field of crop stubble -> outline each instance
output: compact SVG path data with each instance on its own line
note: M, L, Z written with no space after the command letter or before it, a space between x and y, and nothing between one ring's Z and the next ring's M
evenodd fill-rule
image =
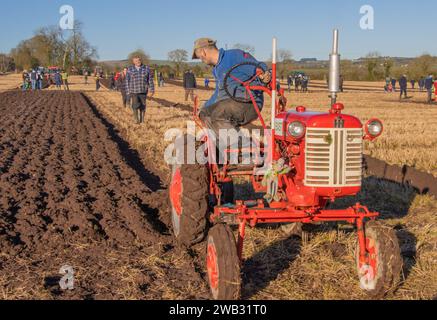
M66 298L77 297L102 298L114 297L135 298L201 298L206 296L203 269L203 245L199 245L189 252L180 252L173 246L171 237L162 230L168 230L170 223L163 191L143 191L126 188L118 197L127 198L131 193L142 194L143 204L137 214L155 213L152 225L164 225L158 231L145 228L146 235L136 234L141 231L134 228L135 245L110 246L107 241L86 243L87 236L70 236L67 224L55 223L66 235L57 246L48 245L44 253L30 245L2 256L0 271L0 282L4 298L44 298ZM284 238L276 228L263 228L250 230L245 247L243 298L250 299L366 299L365 295L359 289L354 262L355 233L346 228L329 225L312 226L309 239L303 242L293 238ZM433 299L437 294L437 201L429 196L418 195L411 189L368 177L365 181L363 192L356 197L339 201L335 206L344 206L359 201L373 209L380 211L385 222L395 228L400 241L404 263L403 282L398 290L387 299ZM72 90L84 90L101 119L83 105L80 112L86 114L98 128L103 124L109 134L99 129L99 138L85 142L93 147L99 141L116 140L119 149L121 138L124 148L130 147L137 161L128 163L129 168L146 168L161 183L164 190L169 170L162 157L166 146L163 140L164 132L170 128L184 128L190 117L190 106L183 101L183 89L173 86L158 89L155 99L149 102L145 126L134 126L130 110L122 108L119 94L105 90L93 92L94 85L83 86L80 78L72 77ZM373 145L366 145L366 152L390 163L402 164L407 163L436 174L436 151L437 138L432 132L437 126L435 118L436 107L428 107L418 102L425 99L424 94L414 93L414 97L405 102L399 103L397 95L374 92L355 91L342 94L340 100L345 103L347 113L356 115L363 121L375 116L384 121L386 129L383 137ZM87 254L80 254L69 262L81 270L79 281L81 289L71 293L53 293L53 276L70 251L64 248L76 247ZM327 110L327 93L318 88L310 94L288 94L290 105L304 105L315 110ZM105 230L105 221L113 220L124 226L135 214L135 208L122 215L122 207L115 206L115 216L111 219L111 210L101 210L97 225ZM142 245L142 236L162 244L162 249L145 248L135 255L137 245ZM86 189L87 193L107 194L105 184L100 183L97 190ZM133 170L132 179L142 181L148 186L141 171ZM43 187L49 184L37 184L50 199L55 191ZM74 201L83 202L86 196L74 193ZM199 91L200 98L205 101L211 92ZM9 203L1 204L2 214L8 213ZM16 222L6 219L7 226L14 231ZM247 187L243 184L240 189L240 196L247 195ZM45 231L46 242L52 239L50 232ZM108 155L120 153L124 162L123 152L112 150ZM39 105L35 104L31 113L38 112ZM100 267L88 270L87 266L96 264ZM87 250L88 246L101 248L101 250ZM61 145L69 143L65 141L53 150L62 150ZM104 281L109 274L116 274L108 281ZM41 227L44 231L46 223L43 218ZM115 243L122 240L109 236ZM88 171L88 163L82 170ZM92 206L90 214L96 214ZM154 279L162 279L156 285ZM71 172L68 167L62 172ZM56 181L60 187L64 182ZM264 113L268 119L267 107ZM51 215L49 211L41 216ZM147 226L149 222L140 220ZM95 232L87 228L91 235ZM371 83L362 86L375 86ZM14 266L13 261L21 262ZM23 125L17 124L19 130Z

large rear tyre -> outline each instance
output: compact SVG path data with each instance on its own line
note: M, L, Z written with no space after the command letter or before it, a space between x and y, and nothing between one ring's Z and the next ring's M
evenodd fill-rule
M207 245L207 260L208 280L212 296L216 300L239 300L241 293L241 278L240 263L237 252L237 248L235 238L229 226L222 224L218 224L209 231Z
M359 255L360 247L357 243L357 267L361 287L371 298L382 298L388 293L394 291L397 287L399 283L402 266L402 259L397 237L393 229L383 225L375 221L370 221L365 224L366 245L367 257L367 263L360 263Z
M178 242L184 246L189 247L200 242L205 238L208 228L208 205L209 183L209 173L204 165L175 165L172 169L172 173L171 184L169 190L169 195L171 207L171 212L173 232Z

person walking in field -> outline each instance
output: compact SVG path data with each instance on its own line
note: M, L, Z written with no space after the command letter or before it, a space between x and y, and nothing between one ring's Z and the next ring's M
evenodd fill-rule
M160 72L158 76L158 82L160 87L164 87L165 83L164 78L164 76L162 72Z
M30 74L31 86L32 91L35 91L37 86L37 73L35 69L33 69Z
M42 90L43 86L43 73L42 75L41 71L37 71L37 90Z
M406 75L404 75L399 79L400 91L400 99L402 99L402 95L404 94L404 98L407 99L407 83L408 83Z
M293 79L291 75L290 74L287 78L288 91L289 93L291 92L291 88L293 85Z
M205 88L209 89L210 80L207 76L204 81Z
M415 89L416 79L415 81L414 79L410 81L413 91Z
M125 108L126 108L129 101L129 98L127 92L127 83L126 78L128 69L126 68L124 68L122 73L120 75L117 80L117 88L120 92L122 97L122 103L124 107Z
M62 79L61 75L59 71L55 71L57 72L54 75L54 80L56 88L60 90L62 85Z
M190 70L184 74L184 76L183 83L185 91L185 101L188 101L188 97L191 96L191 99L194 103L194 88L195 90L197 86L196 79L194 73Z
M98 92L100 90L101 86L100 80L101 78L99 74L96 74L95 78L96 86L96 91Z
M420 78L418 84L419 82L419 90L421 93L424 89L424 78L422 77Z
M63 71L61 75L64 89L65 90L69 91L69 83L68 78L69 80L69 74L65 71Z
M89 74L88 71L85 71L84 74L84 81L85 85L88 85L88 78Z
M397 83L396 79L392 78L391 81L392 88L393 92L396 92L396 83Z
M343 94L344 90L344 79L343 75L340 75L339 88L341 93L342 92Z
M126 76L127 88L127 93L131 99L133 113L135 122L139 124L143 123L146 110L146 106L147 96L150 90L150 95L152 98L155 92L154 81L153 75L149 67L143 64L141 57L137 56L132 59L133 65L128 68Z
M26 70L24 70L22 74L22 91L27 91L28 87L28 78L29 76Z
M424 86L427 92L427 102L429 105L432 101L432 92L434 83L432 74L431 76L430 74L425 80L424 82Z

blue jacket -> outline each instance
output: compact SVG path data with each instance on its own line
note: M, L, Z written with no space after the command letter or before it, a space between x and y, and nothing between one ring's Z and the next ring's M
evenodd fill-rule
M427 90L431 90L433 85L433 78L431 77L427 77L425 80L425 87Z
M217 102L228 99L230 99L224 88L224 83L225 77L229 70L236 65L245 62L252 62L259 63L255 58L248 53L238 49L227 50L221 49L219 51L219 59L218 63L213 70L213 74L216 81L216 88L213 95L205 104L206 108ZM235 77L243 81L247 81L256 74L256 67L249 65L247 66L242 66L236 69L232 74ZM230 92L233 93L235 97L247 99L248 97L244 88L231 78L228 78L228 87ZM253 91L253 94L259 108L262 109L264 102L263 91ZM259 85L263 85L259 79L257 79L251 83L251 86ZM267 70L266 64L260 62L260 68Z

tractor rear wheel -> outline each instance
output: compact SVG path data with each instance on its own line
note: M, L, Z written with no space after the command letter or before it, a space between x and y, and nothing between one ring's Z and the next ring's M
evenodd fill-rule
M207 217L209 210L208 202L209 190L209 173L205 165L177 165L173 166L172 171L171 182L169 192L173 230L175 236L179 243L187 247L189 247L200 242L205 238L208 228L208 222Z
M209 231L207 245L207 261L208 279L211 292L212 295L215 300L239 300L241 293L241 278L240 263L237 252L237 248L235 238L229 226L222 224L218 224Z
M370 221L365 224L366 249L368 258L366 263L361 263L359 257L360 247L358 242L357 247L357 266L361 288L370 296L374 298L380 298L384 296L388 293L396 289L399 283L402 266L402 260L398 240L394 230L375 221Z

